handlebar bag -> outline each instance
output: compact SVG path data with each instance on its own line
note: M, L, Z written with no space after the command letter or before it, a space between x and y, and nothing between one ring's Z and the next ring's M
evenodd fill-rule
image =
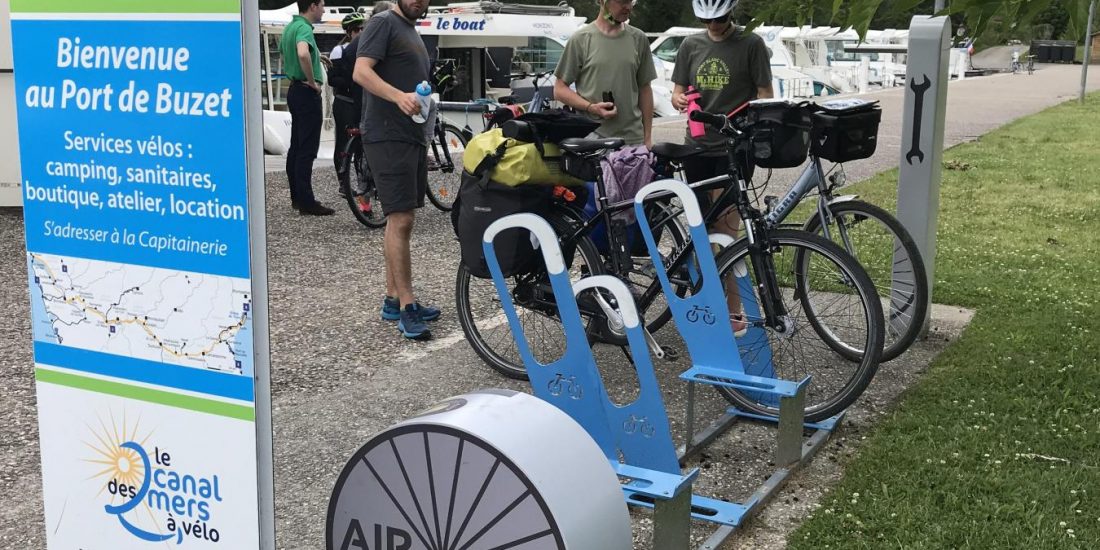
M745 127L749 134L754 165L765 168L787 168L799 166L806 160L809 151L811 120L810 114L804 105L784 100L759 100L751 102L747 111Z
M847 108L831 108L827 103L819 106L823 109L812 114L811 151L815 156L835 162L844 162L867 158L874 154L877 144L877 133L881 118L881 110L875 103L855 104Z

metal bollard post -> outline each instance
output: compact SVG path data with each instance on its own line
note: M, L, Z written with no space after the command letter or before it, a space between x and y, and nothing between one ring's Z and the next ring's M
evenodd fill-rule
M939 207L939 188L942 177L942 158L944 137L951 28L948 17L917 16L911 19L908 49L908 58L902 132L902 142L898 190L897 217L912 235L924 260L928 282L930 300L934 283L937 223ZM928 320L926 316L922 335L927 329Z

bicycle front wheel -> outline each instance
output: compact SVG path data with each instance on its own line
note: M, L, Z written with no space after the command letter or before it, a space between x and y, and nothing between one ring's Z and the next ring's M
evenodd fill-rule
M341 157L340 172L349 174L344 194L347 203L356 220L369 228L381 228L385 226L387 219L384 212L362 150L361 138L355 137L349 141Z
M785 309L785 318L769 320L764 318L761 293L766 284L764 275L748 267L753 265L747 240L742 239L720 252L717 262L721 278L735 277L749 328L736 342L746 372L761 376L797 381L812 376L804 399L806 421L820 421L842 412L860 396L875 375L881 354L884 330L880 303L871 280L855 260L835 244L821 237L801 231L777 230L769 234L770 254L779 288L774 289ZM718 387L719 391L736 407L758 414L778 416L778 399L764 394ZM811 314L815 321L849 342L857 342L865 352L855 362L835 352L811 325ZM784 329L780 331L770 326L776 321L782 322Z
M492 279L476 278L460 263L456 279L456 307L459 323L471 347L488 366L510 378L527 380L526 369ZM563 329L546 274L511 277L507 279L508 288L532 353L538 361L545 364L555 361L563 355L566 343ZM585 235L578 240L570 271L570 278L574 283L584 277L603 273L602 260L593 242ZM565 233L567 222L556 217L546 218L558 234Z
M463 167L462 158L467 141L461 130L447 123L443 128L442 133L430 144L428 182L428 198L437 208L443 211L450 211L458 194Z
M900 222L884 209L862 201L845 201L828 205L833 220L829 227L829 238L855 258L869 275L880 297L884 315L885 341L881 362L893 360L906 351L918 337L927 314L929 299L928 283L924 263L916 243ZM853 360L857 360L861 350L858 345L846 342L815 324L815 329L835 351ZM804 230L824 236L820 215L815 215L804 224Z

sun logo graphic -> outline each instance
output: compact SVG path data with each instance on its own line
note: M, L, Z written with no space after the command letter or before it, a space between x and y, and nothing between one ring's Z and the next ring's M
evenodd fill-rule
M188 537L217 543L220 539L220 533L210 525L213 503L222 501L218 476L204 477L179 472L172 467L172 455L160 447L152 446L152 455L147 450L153 432L140 436L139 421L128 427L124 415L121 425L115 422L113 413L110 417L111 428L100 418L99 429L91 429L96 441L84 443L95 455L85 461L100 468L89 478L102 485L97 497L106 496L109 502L103 506L104 512L116 519L124 530L138 539L149 542L165 542L174 540L179 545Z

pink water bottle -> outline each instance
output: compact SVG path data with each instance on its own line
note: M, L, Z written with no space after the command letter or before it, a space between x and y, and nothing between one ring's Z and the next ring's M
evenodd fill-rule
M692 138L698 138L705 135L705 123L701 122L692 121L690 117L691 113L695 111L702 110L698 102L701 96L700 92L690 85L684 97L688 102L687 110L689 131Z

